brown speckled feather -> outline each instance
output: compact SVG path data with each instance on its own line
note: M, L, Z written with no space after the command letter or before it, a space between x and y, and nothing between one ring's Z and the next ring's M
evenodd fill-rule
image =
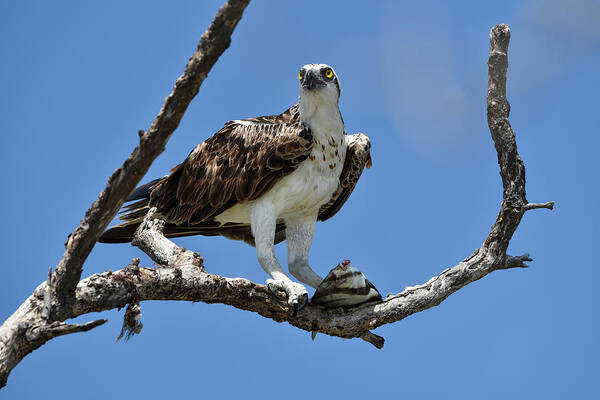
M368 137L361 133L346 136L347 147L344 165L340 178L340 182L338 187L329 201L321 207L318 218L319 221L324 221L332 217L339 211L350 195L359 179L365 166L369 169L372 165L370 153L370 142Z
M194 225L209 221L235 204L256 199L272 188L281 178L294 171L300 163L309 156L312 146L312 135L309 129L298 121L297 105L278 116L268 116L239 121L230 121L217 133L194 149L185 161L177 167L154 188L150 195L150 207L157 207L159 213L169 222L179 225Z
M213 218L237 203L258 198L272 187L279 179L295 170L299 163L306 159L312 148L312 134L299 121L297 104L279 115L261 117L229 122L216 134L196 147L184 162L172 169L171 173L163 178L148 183L135 190L127 201L135 201L124 208L121 218L125 222L110 229L100 238L100 242L130 242L137 226L150 207L157 207L159 214L167 221L163 233L168 237L198 235L213 236L218 235L255 245L249 224L220 224ZM324 221L336 214L351 194L365 166L371 167L369 138L363 134L348 135L346 157L339 185L329 202L321 207L318 219ZM279 220L276 227L275 244L285 240L285 224Z

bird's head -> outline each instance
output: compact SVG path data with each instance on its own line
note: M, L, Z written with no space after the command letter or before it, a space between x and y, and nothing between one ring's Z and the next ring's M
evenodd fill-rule
M300 82L300 98L320 98L324 100L334 101L336 104L339 99L340 93L340 86L338 78L335 72L331 66L324 64L307 64L302 67L299 72L298 75Z

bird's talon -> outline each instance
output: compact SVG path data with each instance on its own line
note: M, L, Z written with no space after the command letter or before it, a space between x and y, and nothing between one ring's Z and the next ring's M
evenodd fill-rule
M308 304L308 294L303 294L301 297L302 301L298 309L298 311L300 311L305 308Z
M274 288L273 282L267 282L267 286L272 295L278 300L284 302L285 300L284 298L279 295L278 290L277 288Z
M283 302L287 302L291 309L292 316L296 316L297 312L303 309L306 305L308 301L308 294L305 287L300 284L294 282L288 281L269 279L267 282L267 286L274 297ZM287 299L283 298L279 295L278 291L284 291L287 295Z

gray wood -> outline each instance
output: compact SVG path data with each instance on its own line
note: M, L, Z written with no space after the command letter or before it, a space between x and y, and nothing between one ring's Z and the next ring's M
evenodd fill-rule
M528 203L526 198L524 164L517 151L515 136L508 119L510 108L506 95L507 54L510 32L508 25L497 25L491 30L487 106L489 128L497 151L503 187L503 201L495 222L481 246L456 266L446 269L423 284L407 288L376 303L349 309L328 309L310 304L294 316L287 304L274 298L266 286L240 278L228 278L206 272L199 254L176 246L161 234L161 225L148 215L146 221L136 235L136 244L158 262L169 267L149 268L139 267L137 259L122 270L93 275L79 282L81 267L87 253L76 249L89 249L128 194L128 190L123 189L123 179L130 179L134 186L138 179L126 178L120 172L110 179L106 188L92 208L100 210L98 216L88 220L90 226L78 229L67 244L68 260L60 263L61 272L53 275L63 282L57 284L55 291L75 292L69 307L61 307L61 296L52 300L51 306L60 308L59 320L48 319L48 285L54 285L54 277L41 284L34 292L0 328L0 386L4 386L11 370L29 353L51 339L61 335L89 330L106 322L101 320L79 325L67 325L63 320L84 314L128 306L121 335L130 336L141 331L140 302L148 300L177 300L227 304L314 333L318 332L344 338L359 337L381 349L385 340L369 331L382 325L399 321L413 314L438 305L452 293L496 270L527 267L526 262L531 260L528 254L516 257L505 254L508 244L526 211L539 208L553 208L553 203ZM226 19L225 9L235 3L239 13L232 20L233 28L247 2L230 2L217 14ZM142 142L149 139L164 124L176 127L177 122L155 122L149 133L142 135ZM168 99L160 115L174 113ZM188 67L171 96L176 96L177 89L188 72ZM113 196L114 201L103 200L106 196ZM131 165L129 159L122 169Z

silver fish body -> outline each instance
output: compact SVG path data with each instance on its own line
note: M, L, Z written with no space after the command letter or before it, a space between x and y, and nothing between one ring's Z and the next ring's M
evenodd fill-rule
M380 301L382 297L373 284L367 280L365 276L355 267L351 265L349 260L344 260L329 272L325 279L321 282L311 300L311 304L318 304L327 307L348 307L355 306L372 301Z

